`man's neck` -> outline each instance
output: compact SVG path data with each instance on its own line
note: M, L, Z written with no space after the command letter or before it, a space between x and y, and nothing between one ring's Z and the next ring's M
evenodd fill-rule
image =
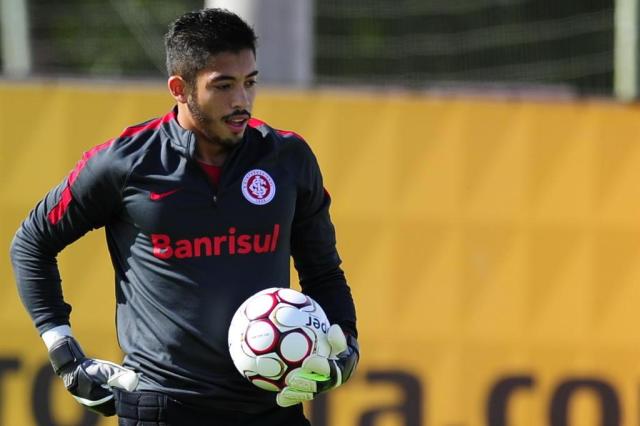
M221 146L213 143L205 139L196 132L196 158L203 163L216 166L222 166L229 152Z
M178 111L177 120L180 126L187 130L192 131L196 136L196 148L195 155L198 160L206 164L217 166L222 166L229 152L222 146L207 139L207 137L199 131L192 117L186 109L187 108L186 104L178 104Z

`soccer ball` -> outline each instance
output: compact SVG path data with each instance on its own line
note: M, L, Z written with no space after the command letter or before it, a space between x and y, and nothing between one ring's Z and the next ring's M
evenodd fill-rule
M300 367L305 358L311 355L329 356L331 348L326 337L330 324L322 308L308 296L290 288L270 288L261 291L250 297L238 308L230 324L228 336L228 344L231 357L239 373L259 388L277 392L285 388L287 376Z

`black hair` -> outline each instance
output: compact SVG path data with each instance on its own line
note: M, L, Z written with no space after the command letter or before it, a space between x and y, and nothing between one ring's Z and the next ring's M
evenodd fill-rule
M238 52L245 49L251 49L255 55L257 38L252 28L236 14L225 9L209 8L184 14L171 23L165 38L166 64L168 74L181 76L189 85L193 85L198 72L206 67L210 56L223 52Z

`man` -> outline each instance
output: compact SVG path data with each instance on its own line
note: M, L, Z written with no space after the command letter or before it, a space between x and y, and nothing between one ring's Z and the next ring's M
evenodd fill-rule
M10 251L21 298L46 344L53 367L78 402L104 415L118 414L120 425L308 425L299 403L348 380L359 358L354 304L336 252L334 230L328 211L330 202L315 158L305 141L293 132L278 131L251 117L256 88L255 33L237 16L225 10L210 9L184 14L171 25L165 39L170 92L178 105L164 117L130 127L117 137L86 152L74 170L35 207L16 234ZM322 305L333 325L329 331L334 359L316 357L306 360L301 371L317 374L292 374L283 390L276 394L256 388L237 373L227 350L227 330L234 311L247 297L264 288L289 285L289 256L293 257L303 291ZM72 335L69 320L71 307L64 302L55 255L89 230L104 226L115 272L118 339L125 355L123 366L87 357Z

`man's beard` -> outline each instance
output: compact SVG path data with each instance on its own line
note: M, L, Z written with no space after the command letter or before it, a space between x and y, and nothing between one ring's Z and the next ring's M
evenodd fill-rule
M187 101L187 106L193 118L196 122L200 131L205 137L208 142L218 145L228 150L231 149L237 145L237 139L227 138L225 139L213 134L211 130L213 126L214 119L207 115L199 106L197 102L197 92L194 90L193 94L188 96Z

